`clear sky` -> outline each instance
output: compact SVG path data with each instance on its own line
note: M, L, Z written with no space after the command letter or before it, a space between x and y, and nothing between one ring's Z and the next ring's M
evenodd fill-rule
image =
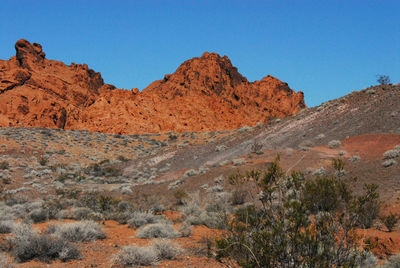
M239 0L200 0L196 1L148 0L137 1L121 0L88 1L82 0L0 0L0 59L7 59L15 54L14 43L21 38L42 44L48 58L70 63L86 63L91 68L101 73L105 81L120 88L144 88L153 81L162 79L165 74L174 72L182 62L190 58L199 56L206 51L227 55L242 74L251 82L270 74L286 82L296 91L304 91L307 106L314 106L320 103L375 84L377 74L389 75L393 83L400 82L400 0L267 0L263 1Z

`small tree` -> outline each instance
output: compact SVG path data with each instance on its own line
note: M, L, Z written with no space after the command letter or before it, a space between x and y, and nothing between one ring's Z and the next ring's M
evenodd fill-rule
M381 85L386 85L390 83L390 77L387 75L382 75L378 74L377 77L377 82Z
M266 171L257 171L247 172L246 176L241 177L237 175L229 177L232 183L242 179L256 182L254 188L258 190L260 204L244 207L237 210L231 223L229 231L221 238L216 240L217 259L221 260L226 257L234 258L242 267L357 267L363 259L364 252L359 250L358 239L354 231L355 227L369 224L365 218L371 215L365 211L375 207L377 195L375 186L368 185L365 187L366 193L360 196L354 196L346 180L335 176L318 178L314 181L306 181L304 175L294 171L289 175L285 174L279 165L279 155ZM343 163L338 160L333 162L337 170L343 168Z

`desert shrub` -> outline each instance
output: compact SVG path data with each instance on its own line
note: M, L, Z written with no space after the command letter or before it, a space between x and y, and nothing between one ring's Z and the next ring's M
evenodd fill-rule
M232 193L231 200L231 204L235 206L236 205L240 205L244 204L245 200L246 200L247 192L243 190L237 189L235 189Z
M67 180L70 179L70 175L67 173L61 173L63 174L59 174L55 180L59 182L63 183Z
M321 211L329 212L338 209L342 202L348 202L350 197L349 194L349 190L344 182L339 181L335 178L328 178L324 177L322 178L318 178L313 181L309 181L305 182L303 192L302 199L307 209L314 213Z
M158 213L166 211L166 209L164 205L163 204L155 203L150 210L151 211L154 213Z
M61 210L67 206L67 205L64 201L63 203L58 199L52 199L43 203L41 207L46 210L47 210L49 219L53 219L57 218L58 214Z
M129 226L134 228L138 228L144 225L149 224L160 222L163 219L165 219L165 217L159 215L155 215L151 213L147 212L143 212L137 211L133 213L131 217L127 222Z
M169 134L168 139L171 143L171 141L176 141L178 139L178 135L174 134Z
M221 176L218 177L214 179L215 184L222 184L224 180L225 179Z
M183 206L179 208L179 212L187 216L193 215L197 215L201 214L201 211L199 203L194 200L192 200L188 202Z
M150 266L154 264L158 261L158 254L153 247L141 247L135 246L133 247L129 246L125 246L114 256L113 261L115 263L121 265L125 267L134 266Z
M216 213L221 212L223 213L229 211L230 209L228 202L225 201L227 200L220 199L216 197L213 197L216 199L209 203L205 204L205 211L208 212L214 212Z
M194 198L183 206L179 208L179 211L186 216L186 222L191 225L205 225L211 228L225 229L227 220L231 211L231 207L229 205L229 199L217 196L213 196L214 201L205 205L205 211L200 208L199 201Z
M225 212L203 212L200 216L202 223L206 226L210 228L223 230L228 228L228 220L229 216L230 215Z
M374 268L378 267L378 260L376 256L372 253L368 251L364 251L360 252L354 252L355 256L355 259L356 267L369 268Z
M122 174L122 170L116 167L109 164L109 160L107 161L103 160L102 162L89 165L88 167L84 169L85 174L94 176L99 177L103 176L108 177L116 177L121 175Z
M40 157L39 157L38 161L41 166L45 166L48 162L49 161L48 157L42 156Z
M109 177L116 177L121 175L122 174L122 170L116 167L112 166L107 166L109 167L104 167L104 176Z
M120 202L119 202L117 207L118 211L123 212L127 211L132 212L135 210L134 205L131 203L126 201L122 201Z
M255 139L253 143L251 146L251 153L253 153L259 155L263 154L262 148L263 150L263 145L257 141Z
M364 187L365 194L354 198L350 206L350 211L352 212L356 225L363 228L370 228L372 225L375 219L377 219L380 211L379 195L377 191L378 187L376 184L365 184Z
M98 212L92 212L87 215L87 220L92 221L103 221L105 220L105 216L102 213Z
M240 208L236 211L227 231L221 238L216 239L216 258L222 261L225 257L230 257L236 260L238 264L244 267L354 267L367 258L363 252L359 250L358 241L354 231L355 226L368 226L379 207L375 185L365 185L365 193L355 196L345 181L337 177L330 177L318 178L314 181L306 181L304 175L294 171L290 174L286 174L279 166L279 158L278 156L266 171L253 171L249 176L238 177L234 180L247 180L251 178L254 182L254 188L263 194L258 194L260 205L252 205ZM318 194L322 201L318 200L311 194ZM319 192L325 193L329 197L325 197Z
M328 147L332 149L335 148L340 148L341 146L341 141L337 140L332 140L328 143Z
M327 172L323 167L319 167L321 168L316 169L313 174L315 176L321 176L326 174Z
M208 188L206 192L208 193L212 193L223 192L224 190L224 188L220 185L216 185L214 186L213 186L209 188Z
M0 267L3 268L11 268L15 267L14 263L10 260L9 259L4 253L0 253Z
M13 254L17 259L18 261L23 262L33 259L37 259L41 261L48 261L54 259L59 259L63 261L69 261L67 260L77 259L81 257L79 250L75 246L56 236L46 234L42 235L37 232L32 230L30 226L22 224L13 229L13 237L10 238L10 242Z
M148 246L144 247L133 246L135 247L127 246L122 248L119 253L114 256L113 262L117 264L122 265L125 267L130 266L148 266L153 265L157 262L164 259L175 259L178 255L182 253L181 248L176 244L172 242L167 240L162 239L156 241Z
M120 200L116 199L112 197L103 195L99 195L98 193L86 193L86 194L80 197L81 205L89 208L93 211L103 213L110 213L117 210Z
M30 212L29 216L33 221L34 223L43 222L47 220L49 215L48 211L47 209L39 208L37 209L35 209Z
M387 160L386 160L382 162L382 166L388 168L386 167L390 167L398 163L393 159L389 159Z
M117 158L118 160L122 162L126 162L130 160L131 159L129 159L122 155L119 155Z
M381 85L385 85L390 84L390 77L388 75L384 75L378 74L376 75L377 79L377 82Z
M394 150L389 150L383 153L383 158L384 160L397 158L398 157L400 156L400 151L393 149Z
M396 254L388 258L388 260L380 267L385 268L400 268L400 254Z
M108 215L107 214L107 219L115 220L116 221L121 224L127 224L127 223L131 216L131 213L126 211L122 212L115 212Z
M335 170L338 171L343 171L344 169L344 165L345 167L344 161L342 159L338 158L339 159L333 159L332 163Z
M3 221L14 220L20 216L22 217L25 216L26 212L26 211L21 209L20 211L18 208L18 210L13 207L11 207L4 205L0 206L0 221ZM20 205L15 205L18 206Z
M84 170L85 174L90 175L97 176L103 176L105 174L101 167L101 165L97 163L93 163L95 164L91 164Z
M216 201L212 203L206 205L206 211L201 210L199 204L196 200L192 200L179 209L180 212L186 216L186 220L187 224L194 225L205 225L211 228L224 229L226 226L226 220L228 216L229 218L227 206L224 202L220 202Z
M389 215L385 215L380 217L380 219L384 225L385 225L389 232L392 232L395 227L397 224L399 220L399 216L395 214L391 213Z
M162 240L158 240L152 245L155 250L157 253L159 259L170 259L168 260L175 259L182 252L181 248L175 243L172 242L168 240L160 239Z
M192 225L188 222L186 221L179 227L179 231L182 237L189 237L191 235L192 231Z
M175 230L171 224L163 223L157 223L153 224L150 224L139 228L136 233L136 237L141 238L175 238L180 236L179 232Z
M8 161L4 160L2 161L0 161L0 170L4 170L9 168L9 164Z
M194 214L187 217L186 221L192 225L204 225L211 228L218 229L226 229L227 227L227 220L229 216L227 213L221 212L213 212L203 211L199 214Z
M76 208L72 208L72 217L77 220L88 219L88 217L93 211L91 209L84 207L78 207Z
M14 222L10 220L0 220L0 233L3 234L7 233L11 233L14 226Z
M348 159L350 160L348 161L353 162L357 162L361 159L360 156L356 155L354 155Z
M186 198L187 199L189 197L187 193L183 190L181 189L176 190L173 194L176 200L176 204L179 205L183 205Z
M78 222L62 224L58 225L50 225L46 231L46 233L53 234L61 238L71 242L94 241L92 240L104 239L106 236L100 225L95 222L91 221L81 221L83 222Z
M110 211L119 204L119 200L113 198L108 196L100 195L98 201L98 207L101 212Z

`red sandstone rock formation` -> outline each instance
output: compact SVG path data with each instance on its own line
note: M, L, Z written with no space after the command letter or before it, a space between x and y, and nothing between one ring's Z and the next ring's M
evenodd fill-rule
M141 92L134 88L130 91L117 89L113 85L105 84L100 74L89 69L87 65L76 64L66 65L62 62L45 59L45 54L39 44L32 44L25 40L19 40L15 46L17 55L8 60L0 60L0 126L17 126L45 127L69 129L81 129L111 133L136 133L174 131L207 131L237 128L246 125L254 125L258 122L264 122L273 117L284 117L295 113L305 107L303 93L296 93L285 83L271 76L265 77L259 81L251 82L241 75L226 56L222 57L215 53L205 53L200 57L187 60L172 75L165 75L164 79L154 82Z

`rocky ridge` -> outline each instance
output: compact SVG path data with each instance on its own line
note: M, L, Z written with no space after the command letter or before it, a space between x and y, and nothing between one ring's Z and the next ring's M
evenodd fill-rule
M75 64L67 65L59 61L46 59L41 45L21 39L15 45L16 55L7 60L0 60L0 126L15 127L42 127L83 130L122 134L139 133L151 133L173 131L181 132L188 131L211 131L238 128L245 125L255 125L276 117L285 117L296 113L305 107L303 92L294 93L287 84L270 75L258 81L250 82L241 75L226 56L222 57L215 53L206 52L202 56L185 61L173 74L165 75L164 79L156 81L140 92L136 89L130 90L122 90L104 82L100 74L91 69L85 64Z

